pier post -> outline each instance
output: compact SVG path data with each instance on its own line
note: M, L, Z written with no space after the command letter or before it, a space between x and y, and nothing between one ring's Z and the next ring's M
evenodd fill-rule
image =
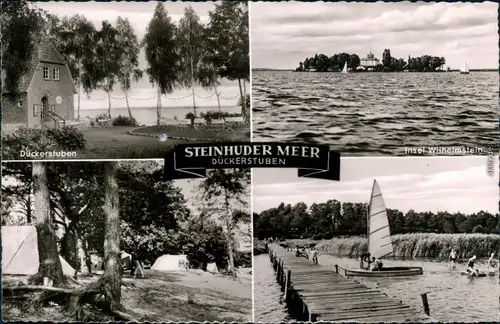
M424 311L426 314L426 315L430 316L430 308L428 303L427 294L428 293L424 293L420 295L422 296L421 297Z
M301 300L302 306L302 311L301 318L303 321L307 321L309 319L309 315L308 308L306 304L303 300Z
M280 274L280 283L283 287L285 283L285 276L284 261L282 261L280 269L281 269Z
M291 270L287 270L285 286L284 296L284 300L287 302L289 301L290 297L290 289L291 281L290 283L291 275Z
M309 322L316 322L317 320L318 315L313 313L310 313L309 316Z
M335 264L335 272L338 274L339 273L338 266L339 265Z

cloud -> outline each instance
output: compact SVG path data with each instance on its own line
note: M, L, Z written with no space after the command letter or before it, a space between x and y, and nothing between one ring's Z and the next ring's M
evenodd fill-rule
M328 3L321 2L311 3L289 2L285 3L252 3L251 13L252 67L293 68L307 56L312 56L317 53L324 53L330 56L335 53L344 52L354 53L363 56L371 50L379 57L385 48L390 48L393 55L397 57L418 56L425 54L444 56L451 67L460 67L465 58L473 68L494 68L498 66L498 39L497 4L492 2L471 4L459 3ZM462 46L460 51L456 51L451 44Z
M291 178L288 170L275 169L272 174L276 174L274 184L271 174L261 169L254 169L254 186L253 193L254 211L259 212L265 209L275 207L282 202L294 204L300 202L304 202L308 204L325 202L330 199L334 199L345 202L368 202L373 180L376 179L382 190L387 207L405 212L411 209L418 211L440 211L472 213L484 210L493 213L498 213L498 171L493 178L486 174L486 158L466 157L461 159L459 168L450 165L450 170L443 170L442 165L452 160L444 158L434 158L420 159L421 167L417 167L414 160L403 158L392 158L392 162L381 163L380 159L355 158L343 159L342 164L346 166L341 172L341 181L337 182L318 180ZM354 165L364 175L356 176L354 170L348 172ZM287 173L286 177L281 177L279 173ZM494 170L499 170L497 162ZM392 169L392 174L387 173ZM436 163L438 159L442 160Z

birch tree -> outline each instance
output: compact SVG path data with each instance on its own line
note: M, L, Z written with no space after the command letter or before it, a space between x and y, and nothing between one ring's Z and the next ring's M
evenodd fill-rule
M234 276L236 276L234 261L235 232L240 222L248 218L243 216L246 214L241 212L242 208L248 207L249 201L249 187L251 182L250 169L216 169L208 172L205 180L199 185L200 199L205 206L207 211L216 214L218 218L225 230L227 249L229 260L229 272Z
M146 34L141 45L145 48L146 58L148 65L146 72L148 74L150 83L157 87L157 124L161 124L161 96L165 94L169 94L173 92L179 80L178 73L179 55L176 40L176 27L168 15L163 3L159 2L156 7L153 17L148 25Z
M70 17L65 17L61 20L54 16L49 16L48 22L49 24L49 32L53 41L59 52L66 60L77 89L77 119L80 119L82 79L88 80L92 75L93 63L96 41L96 30L92 22L84 16L78 14ZM89 86L87 81L84 90L88 95L95 87Z
M120 72L120 63L122 51L121 44L117 43L116 39L117 37L117 30L107 21L103 21L101 29L97 32L96 43L95 66L96 68L93 72L92 77L98 85L98 87L107 93L108 103L108 117L111 118L111 94Z
M133 82L137 82L143 77L143 71L139 69L139 57L140 47L138 39L128 19L124 18L118 17L116 26L117 34L116 40L122 50L121 59L119 63L120 69L119 68L118 80L125 95L129 118L133 118L130 107L128 97L128 93L130 90Z
M201 75L200 74L203 63L203 55L205 51L204 46L204 27L200 21L199 17L190 5L184 10L184 15L181 19L177 31L177 40L180 58L180 74L179 74L181 86L191 88L193 105L193 112L196 117L196 104L195 85L199 84Z
M250 70L249 55L249 32L248 7L246 2L238 2L224 1L216 5L215 10L209 12L210 20L208 28L207 43L212 63L217 67L219 77L238 81L239 90L241 98L245 98L245 81L249 81ZM249 113L246 100L242 100L242 115L246 121L249 117Z

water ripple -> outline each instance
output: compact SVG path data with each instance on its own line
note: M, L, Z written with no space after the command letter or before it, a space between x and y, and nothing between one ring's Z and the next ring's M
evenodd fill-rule
M472 73L468 75L453 73L363 73L344 75L337 73L300 73L277 71L255 71L252 78L253 104L253 138L257 141L297 141L329 145L332 149L353 155L379 154L384 155L404 155L404 147L443 146L464 146L477 148L496 147L498 138L498 75L494 72Z

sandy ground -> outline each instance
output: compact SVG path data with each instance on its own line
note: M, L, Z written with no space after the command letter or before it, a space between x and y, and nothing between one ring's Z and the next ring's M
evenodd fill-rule
M250 269L240 269L238 279L234 279L220 275L200 271L170 272L146 271L146 278L134 279L129 276L125 275L123 279L122 292L122 304L128 312L140 321L150 321L154 322L165 321L228 321L247 322L252 320L252 279ZM4 299L2 303L4 321L71 321L69 315L63 307L53 304L42 307L37 307L26 302L16 302L10 299ZM101 312L93 307L87 307L85 311L86 317L85 321L107 321L111 319L101 314ZM98 276L83 277L78 280L78 285L84 285L96 280ZM4 285L14 281L19 281L20 277L2 277Z

